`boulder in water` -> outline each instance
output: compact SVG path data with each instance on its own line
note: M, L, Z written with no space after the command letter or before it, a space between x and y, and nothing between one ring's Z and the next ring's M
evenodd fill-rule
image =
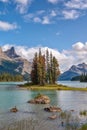
M48 96L44 95L38 94L35 98L29 101L28 102L28 103L35 104L49 104L50 102L50 98Z

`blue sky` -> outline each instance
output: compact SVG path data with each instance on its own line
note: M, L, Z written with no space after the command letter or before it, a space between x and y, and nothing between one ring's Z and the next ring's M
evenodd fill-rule
M55 49L53 51L55 50L56 57L57 55L60 63L63 69L63 70L67 69L67 66L62 65L68 62L68 67L69 67L73 64L77 64L77 63L85 61L85 57L87 57L86 51L87 45L87 0L0 0L0 44L3 48L4 50L9 47L13 45L18 49L21 45L22 51L24 56L27 57L26 51L30 51L29 48L33 48L35 47L37 48L38 46L47 47L51 49ZM28 50L26 50L26 47L28 47ZM75 58L75 53L76 55L76 61ZM57 54L56 52L57 49Z
M87 24L87 0L0 0L0 44L2 45L7 43L12 44L22 45L26 45L29 47L35 46L39 45L46 46L53 48L56 48L61 51L63 49L67 49L71 48L71 45L79 41L82 42L86 42L87 40L87 28L86 30Z

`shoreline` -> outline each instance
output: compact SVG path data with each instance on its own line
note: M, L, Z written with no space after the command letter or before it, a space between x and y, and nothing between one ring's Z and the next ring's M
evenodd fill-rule
M68 87L69 86L55 84L42 86L38 85L29 85L31 84L27 85L25 84L23 85L18 85L17 87L22 90L57 90L62 91L60 90L69 91L87 91L87 88L82 88Z

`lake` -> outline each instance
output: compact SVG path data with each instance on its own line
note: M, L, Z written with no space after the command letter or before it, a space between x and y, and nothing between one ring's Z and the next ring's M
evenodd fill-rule
M6 124L9 124L18 120L20 120L27 117L31 118L30 117L37 119L38 118L41 123L46 124L48 122L47 119L47 117L51 114L43 111L44 107L46 107L49 105L40 105L28 104L27 101L33 98L39 93L44 94L49 96L51 100L51 104L56 106L56 105L60 107L64 110L69 110L74 109L77 114L80 110L87 110L87 92L73 91L57 91L59 90L53 91L37 91L21 90L17 88L17 84L20 84L18 83L1 83L0 86L0 127L3 127L5 123ZM10 113L10 108L14 107L16 105L19 110L19 112L17 113ZM49 126L50 130L52 129ZM56 124L57 126L57 122L55 122ZM54 129L56 130L56 128Z
M71 87L84 88L86 88L87 86L87 82L83 82L75 81L59 81L56 83L64 85Z

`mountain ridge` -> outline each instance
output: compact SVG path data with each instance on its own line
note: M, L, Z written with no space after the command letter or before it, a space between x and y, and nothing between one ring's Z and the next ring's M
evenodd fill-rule
M73 77L78 76L79 76L84 73L87 73L87 64L86 63L82 63L77 65L73 65L69 68L70 69L64 72L64 73L59 76L58 80L71 80Z
M2 51L2 49L0 46L0 73L9 73L15 75L15 74L19 74L24 76L27 75L25 74L30 75L31 70L31 66L32 66L31 62L30 62L26 59L23 58L17 54L14 47L12 47L6 51Z

